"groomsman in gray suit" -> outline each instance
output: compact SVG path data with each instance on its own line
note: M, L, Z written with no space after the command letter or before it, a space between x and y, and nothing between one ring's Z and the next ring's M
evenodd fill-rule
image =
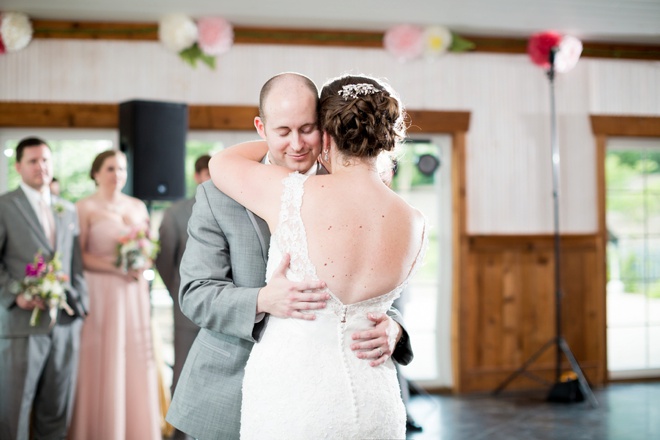
M80 332L87 307L87 292L83 277L81 253L78 240L78 221L75 207L70 203L50 194L49 186L52 176L51 149L42 139L26 138L16 146L16 168L22 179L19 188L0 197L0 372L0 438L25 440L31 431L34 438L64 439L66 435L72 409L77 373ZM42 301L26 299L11 287L24 278L26 267L40 250L47 261L58 251L61 258L63 272L70 278L66 288L68 306L74 311L71 316L60 309L55 325L50 326L50 318ZM35 307L44 309L38 326L30 326L31 313Z
M160 251L155 261L156 266L173 300L174 328L174 360L172 386L172 393L174 393L185 360L199 330L197 326L181 312L179 301L179 291L181 279L179 269L188 238L187 225L196 199L192 198L179 201L173 204L165 211L159 230ZM202 155L196 159L194 167L194 180L198 185L210 179L208 164L211 157L207 155ZM177 430L174 435L173 439L183 439L187 437Z
M209 181L199 186L188 229L189 237L181 265L180 303L183 313L201 327L185 363L166 419L178 429L201 440L239 439L241 391L244 369L253 344L260 340L270 315L300 319L313 319L313 315L303 314L301 310L313 310L325 307L326 293L317 293L318 283L294 283L286 279L285 272L288 262L284 261L268 284L264 286L270 233L265 222L224 194ZM318 90L310 79L299 74L285 73L270 79L263 87L260 96L260 116L254 119L257 130L270 149L263 163L273 163L304 173L327 172L316 163L321 145L317 120ZM402 319L395 309L387 315L373 317L374 327L353 335L356 355L368 362L381 362L391 355L401 364L408 364L413 358L406 332L394 321ZM375 359L365 354L380 346L389 346L388 350Z

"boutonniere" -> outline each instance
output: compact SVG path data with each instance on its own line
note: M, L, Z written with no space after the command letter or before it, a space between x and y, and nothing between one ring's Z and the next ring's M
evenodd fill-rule
M60 216L62 215L65 209L64 205L62 203L58 202L54 204L53 208L56 213Z

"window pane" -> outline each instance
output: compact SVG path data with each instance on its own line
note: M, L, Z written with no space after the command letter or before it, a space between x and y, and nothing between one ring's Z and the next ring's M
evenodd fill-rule
M608 347L616 347L616 350L608 350L608 366L609 370L628 370L648 368L647 361L647 354L648 340L645 328L638 327L636 328L626 328L608 329Z

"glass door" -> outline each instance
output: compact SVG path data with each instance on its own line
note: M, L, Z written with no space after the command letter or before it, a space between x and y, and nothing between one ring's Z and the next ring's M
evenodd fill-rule
M443 135L424 140L409 140L403 146L397 162L397 170L392 183L392 188L413 206L422 211L426 215L429 245L424 262L396 305L402 309L415 355L414 361L402 370L407 378L425 386L450 388L452 384L451 355L452 240L451 161L451 136Z
M609 375L611 379L638 378L660 375L660 139L610 138L606 154L606 221L608 234L607 253L607 345Z

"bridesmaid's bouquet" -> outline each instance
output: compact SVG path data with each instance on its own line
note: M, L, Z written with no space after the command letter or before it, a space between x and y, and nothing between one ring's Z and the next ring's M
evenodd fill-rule
M69 315L73 315L73 311L66 302L66 296L65 285L69 280L68 276L61 271L61 263L59 253L56 253L51 260L47 262L44 258L40 251L35 256L34 261L26 266L24 279L15 286L15 293L22 295L26 300L32 300L35 298L40 298L44 301L48 308L48 313L50 317L50 328L55 324L59 309L64 309ZM31 313L30 326L38 326L42 310L36 306Z
M117 257L115 265L125 273L127 273L131 270L141 269L152 263L157 255L159 248L158 241L151 239L148 230L137 228L133 228L125 235L120 238L117 247Z

